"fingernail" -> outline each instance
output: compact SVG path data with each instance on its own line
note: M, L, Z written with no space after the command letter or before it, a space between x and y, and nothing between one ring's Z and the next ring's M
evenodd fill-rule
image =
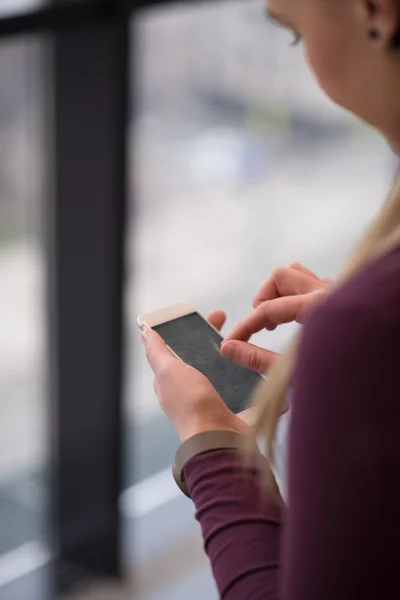
M145 330L141 333L142 342L143 341L146 346L147 341L148 333L148 332L149 331Z
M235 355L236 351L236 347L235 343L227 342L222 345L221 349L221 353L225 356L229 358L233 358Z

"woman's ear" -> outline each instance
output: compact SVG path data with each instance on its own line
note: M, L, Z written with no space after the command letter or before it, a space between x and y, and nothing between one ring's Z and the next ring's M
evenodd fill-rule
M355 0L357 18L362 26L365 30L365 34L375 45L387 48L393 45L393 41L398 34L400 26L400 0Z

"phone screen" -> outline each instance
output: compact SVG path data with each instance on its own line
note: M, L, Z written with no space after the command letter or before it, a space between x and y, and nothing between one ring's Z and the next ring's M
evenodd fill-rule
M221 355L219 349L223 339L198 313L193 313L153 327L156 332L160 335L171 349L185 362L205 375L217 391L230 410L236 414L241 412L249 407L249 402L255 388L261 381L260 375L244 367L238 365Z

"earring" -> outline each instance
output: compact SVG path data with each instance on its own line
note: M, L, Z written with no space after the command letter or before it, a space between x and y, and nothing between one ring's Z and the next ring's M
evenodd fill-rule
M380 35L378 30L376 28L372 28L368 30L368 37L373 40L375 40L379 39Z

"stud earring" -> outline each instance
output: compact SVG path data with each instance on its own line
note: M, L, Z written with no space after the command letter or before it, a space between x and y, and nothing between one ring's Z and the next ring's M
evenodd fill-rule
M373 40L375 40L379 39L380 35L379 36L379 32L376 28L372 28L368 30L368 37Z

